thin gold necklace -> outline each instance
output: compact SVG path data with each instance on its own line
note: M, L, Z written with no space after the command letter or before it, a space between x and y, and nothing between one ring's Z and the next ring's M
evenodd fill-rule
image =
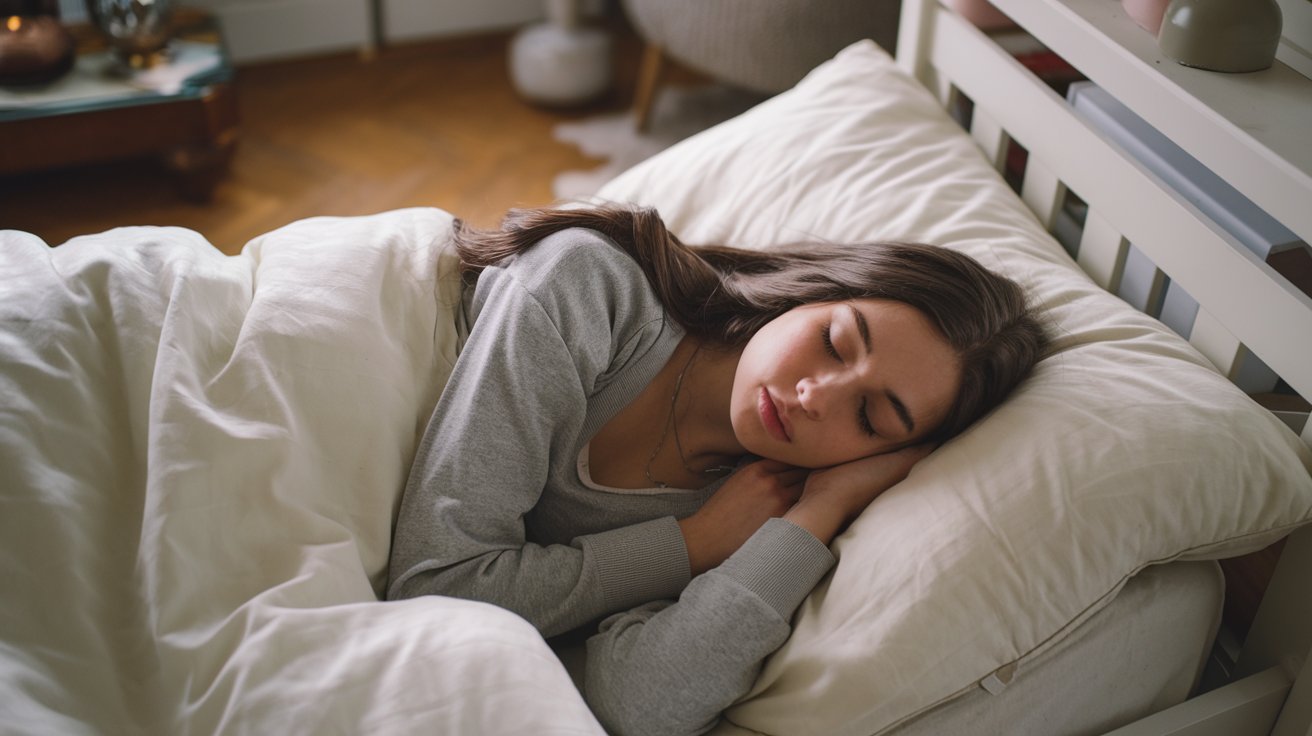
M701 471L694 470L687 463L679 434L676 413L676 407L684 379L693 361L700 351L700 343L690 356L678 375L670 403L670 409L660 439L648 459L644 471L647 481L657 488L668 488L669 484L653 477L651 471L652 464L663 447L672 427L678 454L682 465L687 472L707 476L713 476L732 470L734 466L716 465Z

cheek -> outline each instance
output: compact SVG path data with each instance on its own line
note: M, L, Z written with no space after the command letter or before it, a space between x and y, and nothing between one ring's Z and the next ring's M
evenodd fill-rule
M741 443L746 436L750 436L751 425L750 421L751 417L746 413L747 407L743 387L736 382L733 389L730 406L730 420L733 432Z

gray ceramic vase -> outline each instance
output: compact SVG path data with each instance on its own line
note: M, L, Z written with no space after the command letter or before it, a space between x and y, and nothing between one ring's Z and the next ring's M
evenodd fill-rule
M1282 29L1282 13L1276 0L1172 0L1165 12L1158 36L1159 47L1165 55L1183 65L1220 72L1251 72L1268 68L1273 64Z

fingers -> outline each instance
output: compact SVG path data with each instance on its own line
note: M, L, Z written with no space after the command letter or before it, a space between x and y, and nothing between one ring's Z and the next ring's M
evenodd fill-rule
M930 454L939 447L939 443L919 443L900 448L896 450L888 451L878 454L881 455L904 457L924 457Z
M913 462L917 462L931 454L937 448L937 444L919 444L904 448L896 453L902 457Z
M868 458L872 467L890 467L901 468L904 474L909 471L912 467L932 453L937 448L937 444L918 444L902 448L891 452L875 455Z
M899 480L907 475L914 466L930 454L934 448L926 445L914 445L886 455L874 456L875 467L883 466L892 474L899 476Z

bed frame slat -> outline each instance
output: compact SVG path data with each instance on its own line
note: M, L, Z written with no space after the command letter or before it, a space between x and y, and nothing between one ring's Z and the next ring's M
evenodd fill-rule
M1200 307L1197 313L1189 339L1190 343L1212 362L1218 371L1232 379L1237 371L1242 344L1228 331L1206 310Z
M1114 293L1119 289L1129 250L1129 242L1103 218L1097 210L1090 209L1087 213L1077 256L1077 263L1099 286L1108 291Z
M1057 217L1066 197L1066 187L1052 170L1040 160L1027 160L1021 192L1022 199L1036 215L1045 229L1051 232Z
M940 103L945 109L950 110L954 109L957 104L959 96L959 90L954 86L950 82L946 77L937 76L936 85L938 98Z
M1306 736L1312 729L1304 726L1312 723L1312 656L1304 660L1303 666L1290 690L1276 726L1271 732L1271 736Z
M1259 674L1230 684L1107 733L1105 736L1267 736L1276 720L1290 687L1290 677L1274 666Z
M1168 283L1167 277L1164 271L1154 268L1152 275L1150 287L1145 308L1145 312L1156 318L1160 316Z
M987 110L976 103L972 114L970 131L972 136L983 151L985 157L995 170L1001 171L1004 165L1009 139L1003 128L995 117Z
M924 82L936 76L930 71L928 49L936 6L936 2L904 2L899 17L899 25L897 39L896 63L908 75ZM926 84L927 89L938 89L938 84Z
M1272 666L1289 665L1286 658L1291 649L1306 653L1312 646L1312 628L1305 625L1307 620L1312 620L1312 586L1308 586L1303 571L1309 568L1282 564L1287 560L1312 563L1312 527L1305 527L1289 536L1280 554L1282 563L1275 571L1270 586L1259 607L1253 622L1252 630L1244 644L1236 669L1237 676L1247 676ZM1297 672L1289 672L1291 677Z

